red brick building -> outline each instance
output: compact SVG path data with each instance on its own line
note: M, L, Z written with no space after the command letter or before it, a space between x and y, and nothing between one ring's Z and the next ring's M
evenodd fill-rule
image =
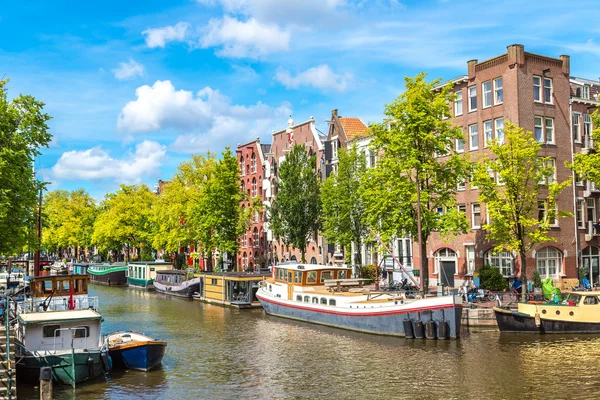
M591 131L587 107L599 104L595 95L598 91L598 83L570 77L570 57L565 55L555 58L525 52L523 45L510 45L506 54L481 62L473 59L467 63L467 74L451 81L458 97L452 107L455 123L463 128L466 141L456 141L456 151L469 153L472 160L487 150L487 142L494 138L503 138L505 123L509 121L531 132L542 145L541 155L551 157L555 170L554 180L573 182L574 176L564 163L572 161L573 153L591 145L585 139ZM558 218L549 232L557 241L538 244L529 252L527 261L529 278L536 267L542 277L552 277L556 283L565 286L571 285L578 276L577 266L581 263L593 268L596 282L598 271L598 238L592 235L590 222L596 218L598 193L589 185L583 182L565 189L558 197L558 209L575 213L577 203L581 221L571 218ZM469 233L459 236L450 243L446 243L435 233L428 242L429 269L432 273L432 285L437 284L441 265L453 267L456 287L486 263L495 266L509 279L520 274L519 260L514 253L505 251L495 255L492 251L493 243L488 241L482 228L487 218L485 205L478 201L479 191L467 182L456 194L460 209L466 213L471 229ZM545 197L543 192L538 201L538 213L545 213ZM584 262L578 255L578 248L588 255ZM420 265L420 261L415 257L414 265Z

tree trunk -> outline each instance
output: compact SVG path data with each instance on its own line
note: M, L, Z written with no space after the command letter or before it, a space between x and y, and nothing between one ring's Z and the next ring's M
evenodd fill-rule
M429 282L428 259L426 255L427 245L425 240L421 239L419 244L421 249L421 277L423 288L424 293L428 293Z
M306 259L305 255L306 253L306 249L307 248L303 247L299 250L301 250L301 261L302 263L306 263Z
M526 254L524 250L522 250L518 253L520 254L521 264L521 272L522 294L522 301L525 302L527 301L527 277L526 258Z

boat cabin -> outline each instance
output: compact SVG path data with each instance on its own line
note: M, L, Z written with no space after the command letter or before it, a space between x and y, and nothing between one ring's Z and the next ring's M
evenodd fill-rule
M98 297L88 297L88 277L85 275L57 275L55 276L43 276L31 278L30 288L31 298L26 299L21 305L23 312L60 311L67 310L81 310L90 309L97 310L98 306Z
M201 276L200 295L198 299L208 303L241 308L257 308L261 307L256 295L262 281L271 274L267 271L261 272L234 272L206 273Z
M177 286L188 280L188 273L183 270L162 270L157 272L155 281L166 285Z
M300 286L326 286L327 281L336 280L345 280L351 278L351 269L344 266L333 266L306 264L298 264L294 263L289 265L283 264L275 267L274 281L284 283Z
M88 273L88 269L91 265L88 263L74 263L71 268L70 274L80 275L85 275Z
M173 268L172 264L158 261L154 261L152 262L131 262L128 264L127 279L129 285L132 286L147 288L151 288L158 271L170 270Z

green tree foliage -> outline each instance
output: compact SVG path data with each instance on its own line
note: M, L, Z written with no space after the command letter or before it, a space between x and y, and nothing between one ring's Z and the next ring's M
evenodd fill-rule
M108 193L100 206L99 212L95 222L92 240L100 250L107 250L111 249L120 250L124 247L128 250L133 247L150 246L152 239L152 209L155 198L155 194L145 185L121 185L119 190L114 193Z
M536 270L538 269L534 270L532 278L533 287L536 288L541 288L542 286L542 280L538 270Z
M481 288L494 291L500 291L508 288L508 283L507 279L503 277L499 269L495 267L488 264L486 264L479 270L480 284Z
M451 124L448 103L454 99L451 84L436 89L439 80L429 83L425 80L426 74L422 73L413 78L405 77L406 91L385 107L385 119L382 123L371 125L373 136L372 148L379 156L376 167L369 169L365 175L363 197L366 207L366 219L371 227L380 234L383 240L388 242L394 237L411 236L420 242L422 258L421 263L421 279L426 291L429 284L428 261L426 257L426 243L432 232L438 232L445 237L451 237L468 229L466 216L458 211L455 196L458 183L463 181L468 172L469 164L464 157L455 152L455 141L465 139L461 129ZM417 188L420 192L420 208L421 238L418 234L418 213Z
M19 251L25 244L29 238L35 218L35 210L41 184L36 181L32 168L35 157L40 154L40 148L47 147L51 139L47 124L51 117L43 111L44 103L38 101L30 95L20 95L12 100L8 100L8 92L6 88L8 80L0 80L0 254L9 255Z
M316 161L316 155L309 156L303 145L295 145L280 166L277 196L270 208L270 225L275 237L282 239L286 245L292 245L300 250L302 262L306 262L305 255L309 237L321 227L321 219L320 186L317 178Z
M485 156L475 165L474 183L479 187L480 193L479 201L485 203L490 222L482 227L486 232L486 237L496 243L494 250L498 252L504 249L518 252L520 258L522 286L527 288L527 275L526 254L535 244L556 240L547 234L553 221L560 216L565 216L569 213L556 210L556 197L570 182L553 182L554 170L548 163L549 159L539 156L541 145L536 142L532 134L513 124L507 122L505 132L505 144L493 141L490 146L490 156ZM538 201L544 201L546 212L540 220L538 213ZM501 186L496 182L502 182Z
M586 154L582 153L575 154L574 163L571 167L581 178L595 183L600 188L600 146L598 145L600 142L600 116L596 110L591 116L592 121L595 128L592 132L592 137L594 144L593 148Z
M358 152L356 145L349 149L340 149L338 153L339 158L337 170L323 182L321 192L321 199L323 211L323 235L330 241L341 244L346 251L346 259L351 262L351 245L353 242L358 250L361 246L362 241L368 232L367 226L364 221L364 213L365 209L362 198L362 185L361 181L366 171L366 164L364 156ZM357 259L353 261L358 265L362 264L360 252L357 252Z
M73 246L77 252L77 247L86 248L91 247L92 243L93 226L95 221L96 213L96 205L94 200L84 189L80 189L71 192L60 190L50 192L45 195L43 208L44 218L44 228L42 232L42 244L49 250L55 252L63 248Z

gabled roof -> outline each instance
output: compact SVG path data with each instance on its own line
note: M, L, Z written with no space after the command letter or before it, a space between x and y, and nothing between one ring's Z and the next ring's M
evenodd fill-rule
M358 118L352 117L340 117L339 119L346 136L347 140L351 140L357 138L367 136L369 135L369 130L367 126Z

